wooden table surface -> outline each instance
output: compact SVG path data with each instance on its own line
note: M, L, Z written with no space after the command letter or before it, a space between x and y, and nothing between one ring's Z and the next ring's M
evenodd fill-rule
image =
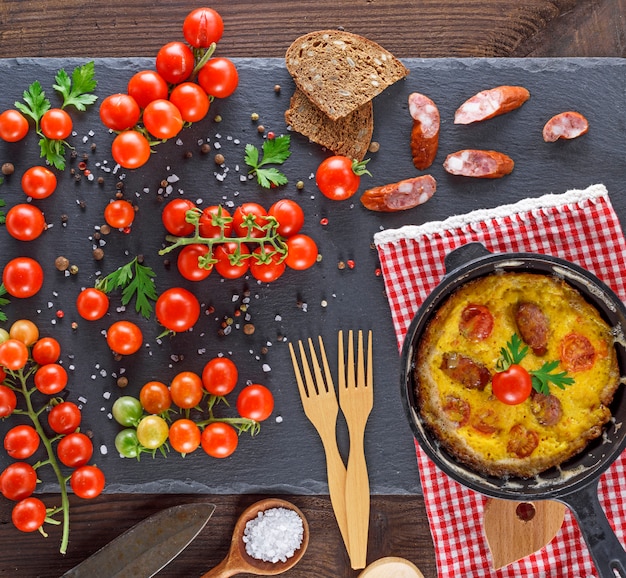
M222 54L237 57L282 57L290 42L301 34L317 29L342 27L375 40L400 57L626 57L626 0L483 0L472 2L433 0L278 0L267 2L214 0L210 5L224 17L226 31L219 47ZM3 0L0 4L0 57L88 57L153 56L163 43L179 33L179 27L186 13L201 4L174 0L159 3L152 0L88 0L79 3L62 0ZM10 523L11 502L0 498L0 576L58 576L140 520L168 506L193 501L213 501L218 507L206 530L158 576L198 576L219 562L227 551L232 528L239 513L259 496L128 495L104 495L90 502L71 498L71 542L66 556L58 554L59 531L53 528L47 541L37 533L28 535L17 532ZM386 555L404 556L419 566L426 578L438 576L422 496L373 496L368 556L370 562ZM359 575L350 568L327 496L290 496L291 500L304 511L310 524L311 538L308 552L298 566L284 575L294 577L339 578ZM46 496L47 505L54 504L56 496Z

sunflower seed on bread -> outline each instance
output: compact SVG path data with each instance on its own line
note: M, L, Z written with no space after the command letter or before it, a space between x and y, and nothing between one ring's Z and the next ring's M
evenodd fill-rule
M353 112L344 117L334 121L312 103L303 92L296 88L295 92L290 101L290 107L285 113L286 123L295 131L307 137L312 141L325 147L335 154L344 156L361 161L367 152L373 133L373 108L371 100L360 106Z
M286 67L297 85L308 98L330 118L334 120L344 117L353 112L397 81L405 77L409 71L396 57L376 43L359 35L339 30L324 30L309 33L298 38L291 44L286 53Z

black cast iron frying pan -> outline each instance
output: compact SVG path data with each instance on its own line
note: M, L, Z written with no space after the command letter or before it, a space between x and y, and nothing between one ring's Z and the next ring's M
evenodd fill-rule
M597 309L616 332L616 350L622 381L626 380L626 308L612 290L588 271L572 263L552 256L530 253L490 253L479 243L469 243L452 252L445 258L446 274L441 282L423 303L410 325L402 348L402 400L414 434L421 447L438 467L456 481L471 489L491 497L519 501L527 501L548 499L560 501L569 507L577 520L601 578L626 577L626 552L610 526L598 499L598 485L600 477L620 455L626 444L626 396L623 386L619 388L611 405L612 419L605 427L603 435L589 444L584 451L559 466L530 479L510 477L506 479L486 476L459 462L441 446L421 420L415 392L414 363L417 346L432 315L454 290L471 280L500 271L522 271L559 276L575 288Z

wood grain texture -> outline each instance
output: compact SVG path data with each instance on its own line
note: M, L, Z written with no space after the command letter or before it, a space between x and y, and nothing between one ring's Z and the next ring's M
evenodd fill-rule
M50 578L59 576L139 521L163 509L176 504L202 501L216 504L216 511L204 530L180 556L157 575L161 578L174 578L199 576L219 563L227 554L235 522L244 509L262 497L253 495L240 496L136 495L109 495L90 501L81 500L71 497L72 519L72 531L68 553L63 557L58 554L60 530L52 527L48 540L37 534L18 534L10 522L11 503L0 499L0 576L10 576ZM371 529L369 541L368 563L390 554L408 559L418 566L426 578L436 578L435 562L423 500L416 496L373 496L371 503ZM302 511L309 523L310 540L308 549L299 565L281 575L291 578L352 578L358 576L358 571L352 570L345 549L336 547L342 541L328 496L285 496ZM45 496L46 503L54 504L57 496Z
M452 1L448 0L283 0L268 2L214 0L210 5L221 13L225 21L225 32L218 51L224 55L280 57L294 38L316 29L341 27L375 40L400 57L583 56L626 56L625 0L531 0L521 3L517 0ZM153 56L165 41L181 38L180 24L190 9L190 2L172 0L165 2L112 0L108 2L93 0L79 4L57 0L4 0L0 5L0 57L21 56L69 56L92 57L119 56Z

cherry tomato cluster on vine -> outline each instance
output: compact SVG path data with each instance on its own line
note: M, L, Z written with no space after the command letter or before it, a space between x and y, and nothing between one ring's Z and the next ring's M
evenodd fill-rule
M104 474L98 467L89 464L93 454L93 444L90 438L80 431L82 412L76 404L57 397L45 398L41 409L35 409L35 395L55 396L66 387L68 380L67 370L60 364L61 346L54 337L42 337L36 324L26 318L13 322L8 331L0 329L0 418L4 419L16 414L29 418L31 423L19 423L9 429L4 436L3 446L8 456L16 460L26 460L34 456L43 444L47 454L47 460L37 462L34 466L24 461L13 462L0 473L0 492L6 498L17 502L13 509L12 518L14 525L20 530L27 532L38 530L55 511L47 509L40 499L32 496L37 484L37 469L46 464L60 464L73 470L69 478L57 479L63 488L68 481L74 493L81 498L94 498L102 492L105 484ZM26 410L18 406L18 396L24 397ZM42 423L41 416L46 416L46 424Z
M260 282L273 282L283 274L287 267L297 270L308 269L318 260L318 249L314 239L299 232L304 224L304 212L298 203L290 199L277 200L267 211L262 205L252 202L242 203L231 212L221 205L213 205L200 210L192 201L182 198L176 198L166 204L162 213L162 222L169 235L167 240L173 243L166 251L181 247L177 260L178 271L187 280L200 281L208 277L214 269L224 278L235 279L249 273Z
M212 98L226 98L234 92L238 84L238 72L233 62L226 58L213 56L217 42L221 39L224 27L220 14L211 8L198 8L189 13L182 24L185 41L171 41L160 47L155 60L155 70L142 70L133 75L128 83L126 92L109 95L101 102L100 117L106 127L118 133L112 144L112 154L115 161L124 168L133 169L144 165L150 157L151 144L173 138L188 124L200 121L207 115Z
M147 382L142 387L138 398L128 395L122 396L115 401L112 408L112 416L124 429L116 435L115 446L122 457L139 458L141 453L159 450L165 455L168 440L172 449L184 456L200 448L211 457L226 458L237 449L240 433L247 431L254 435L258 432L261 422L267 419L273 411L274 399L270 389L260 384L245 385L236 398L237 417L214 417L213 409L218 402L233 392L238 380L238 369L233 361L225 357L214 357L206 363L201 373L182 371L175 375L169 385L157 380ZM201 408L204 400L206 409Z

